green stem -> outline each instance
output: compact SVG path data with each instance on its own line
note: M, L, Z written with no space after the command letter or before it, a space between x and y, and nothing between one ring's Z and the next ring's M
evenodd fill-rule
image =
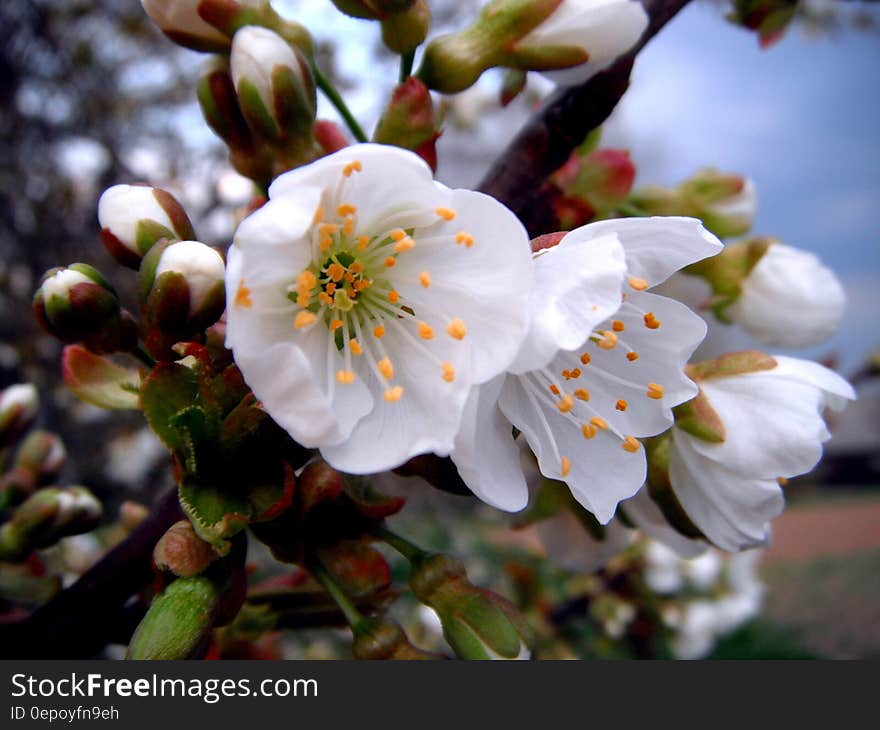
M316 66L312 66L317 85L342 117L345 121L349 129L358 142L367 142L368 140L365 134L347 106L338 91Z
M400 64L400 69L399 82L402 84L411 76L415 57L415 49L407 53L401 55Z
M313 559L309 564L309 570L312 574L321 584L332 598L337 605L354 632L360 623L364 620L364 616L358 610L354 604L345 594L329 573L317 559Z
M130 353L148 367L153 368L157 362L138 344Z
M424 557L428 554L423 550L408 540L394 533L383 526L378 526L372 529L373 534L397 551L411 563Z

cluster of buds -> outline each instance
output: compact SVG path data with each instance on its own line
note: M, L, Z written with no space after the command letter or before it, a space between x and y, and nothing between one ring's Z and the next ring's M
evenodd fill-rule
M579 84L632 48L647 26L647 16L640 3L621 0L599 3L589 0L494 0L485 6L475 23L463 31L438 37L428 44L418 76L431 88L444 93L456 93L471 87L487 69L494 67L547 72L558 83L570 85Z
M551 181L560 194L554 198L556 214L561 230L571 230L595 219L604 217L625 203L630 193L635 176L636 170L627 150L615 149L594 149L595 142L590 138L574 151L567 162L552 175Z
M769 345L793 348L809 347L826 341L837 329L845 313L846 298L843 287L835 275L814 254L789 246L767 237L756 237L729 245L717 256L692 266L686 272L703 277L712 288L713 297L709 305L719 321L737 323L758 340Z
M631 198L631 202L647 215L668 216L687 216L699 218L707 228L721 238L740 236L750 231L757 208L757 198L753 182L736 174L723 173L711 168L705 168L673 189L652 185L636 191Z

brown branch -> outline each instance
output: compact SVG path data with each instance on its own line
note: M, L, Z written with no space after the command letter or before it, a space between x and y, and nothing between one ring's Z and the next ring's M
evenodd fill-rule
M541 194L543 181L566 161L574 148L581 143L589 132L604 123L628 88L630 75L635 57L648 41L687 4L690 0L643 0L650 19L648 27L637 45L606 70L596 75L580 86L558 89L522 129L498 158L481 183L479 189L504 203L519 216L532 236L547 232L544 228L553 217L546 203L547 196Z
M150 516L123 541L68 588L25 618L0 624L0 655L4 658L81 658L93 655L110 642L126 642L140 616L125 607L129 599L148 584L152 578L151 555L156 542L172 524L183 517L175 488L162 495Z

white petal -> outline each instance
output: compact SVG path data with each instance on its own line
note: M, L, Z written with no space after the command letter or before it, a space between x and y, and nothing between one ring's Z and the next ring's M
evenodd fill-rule
M614 514L618 502L633 495L644 482L646 469L644 450L640 446L636 454L623 450L621 438L612 432L600 429L592 439L585 439L579 421L570 414L561 414L551 400L531 391L522 376L509 376L505 382L499 404L503 413L524 435L537 458L541 471L546 477L566 482L578 502L593 514L600 523L606 524ZM569 459L570 471L566 476L562 476L562 457Z
M624 248L629 276L642 278L651 286L661 283L675 272L690 264L716 254L721 250L722 244L715 236L706 230L698 219L683 217L658 217L614 219L588 224L584 229L592 237L616 233Z
M783 356L773 356L778 365L772 372L778 377L794 380L803 383L808 383L823 391L823 405L837 411L842 410L848 402L856 399L856 393L851 384L835 372L813 361Z
M756 338L772 346L799 348L820 344L830 337L837 329L844 315L846 303L845 292L839 280L814 254L774 242L743 282L741 295L728 310L729 316Z
M673 444L670 449L670 479L677 498L692 521L712 543L725 550L734 551L766 544L769 537L769 522L783 511L784 503L782 491L774 478L748 478L703 455L694 448L701 441L677 429L673 429Z
M400 256L392 274L392 282L404 298L446 319L436 335L447 339L446 326L455 317L466 324L467 334L458 344L469 351L469 364L465 375L475 383L482 383L502 372L510 365L524 338L529 322L529 295L532 289L533 269L528 236L518 219L506 208L489 196L466 190L453 190L448 204L457 214L453 221L438 221L427 231L416 230L413 235L417 245ZM470 247L454 244L454 236L461 231L469 233L476 242ZM432 283L427 289L418 282L422 271L429 272Z
M591 534L570 510L564 508L550 518L542 521L536 525L538 535L549 557L563 569L574 572L591 573L603 567L613 558L625 550L631 544L633 533L616 520L609 523L605 528L604 539L598 539Z
M622 503L620 507L631 522L645 534L670 548L683 558L691 558L701 554L707 549L707 545L704 541L691 539L683 535L672 527L668 522L660 509L651 498L647 489L643 488L630 499Z
M535 282L531 300L531 326L522 347L510 369L513 373L521 373L545 367L558 350L572 350L578 347L601 321L611 316L620 305L625 263L623 250L616 236L584 237L581 229L567 235L555 246L539 254L535 259Z
M499 410L498 401L506 375L500 375L481 386L473 388L468 398L451 457L465 483L480 499L496 508L515 513L524 508L528 501L529 492L520 464L520 451L512 435L512 425Z

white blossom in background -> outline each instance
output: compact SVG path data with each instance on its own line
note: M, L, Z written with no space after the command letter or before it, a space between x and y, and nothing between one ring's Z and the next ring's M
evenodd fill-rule
M741 293L736 301L726 309L726 314L758 340L772 346L791 348L804 348L822 343L836 331L845 314L846 298L843 287L835 274L812 253L774 241L741 284Z
M633 218L594 223L567 234L558 244L535 255L536 283L531 305L532 323L526 341L507 374L488 383L472 393L452 458L465 482L483 500L500 509L515 511L526 506L528 491L511 434L511 424L523 433L545 477L566 482L577 501L605 525L611 518L619 501L633 495L645 481L646 457L638 438L659 434L672 424L672 408L696 395L697 387L684 373L684 365L707 331L704 321L682 304L646 291L683 266L718 252L722 245L693 218Z
M734 551L766 544L769 538L769 522L783 511L784 497L778 480L806 473L817 464L822 454L822 444L831 436L821 415L826 407L838 411L856 397L853 389L843 378L817 363L793 358L777 356L769 360L770 368L726 376L708 377L699 381L702 393L723 424L723 441L714 442L697 437L677 425L673 430L669 453L669 477L673 491L690 519L713 544L725 550Z
M370 473L390 469L423 452L450 453L470 386L490 380L510 365L526 333L533 274L528 236L515 216L495 200L477 192L449 189L433 180L428 166L412 152L365 143L350 147L278 177L269 189L269 202L240 224L229 252L227 272L227 341L245 378L270 415L302 445L319 448L331 466L350 473Z
M564 0L548 18L519 41L521 47L560 46L580 47L590 57L586 63L566 69L543 72L545 76L562 85L578 85L608 66L617 58L630 50L639 39L647 26L648 16L641 3L634 0Z

